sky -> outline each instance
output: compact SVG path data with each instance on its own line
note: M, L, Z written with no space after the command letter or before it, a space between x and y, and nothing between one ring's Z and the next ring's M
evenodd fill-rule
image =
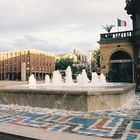
M116 26L111 30L114 32L118 31L117 28L117 17L123 20L127 20L127 27L120 27L119 30L120 31L132 30L132 22L129 15L126 14L125 7L125 0L0 0L0 51L7 51L30 48L39 50L46 51L57 54L69 53L76 49L85 54L90 50L96 49L100 46L97 42L100 38L100 33L107 33L101 26L110 25L112 24Z

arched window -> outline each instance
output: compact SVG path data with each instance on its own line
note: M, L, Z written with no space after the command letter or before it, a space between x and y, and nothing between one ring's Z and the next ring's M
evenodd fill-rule
M131 56L127 53L123 51L119 51L115 52L111 55L110 60L114 60L127 59L131 59Z

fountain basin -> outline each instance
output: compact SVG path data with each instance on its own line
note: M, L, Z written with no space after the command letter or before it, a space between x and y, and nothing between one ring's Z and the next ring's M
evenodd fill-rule
M4 87L1 87L0 92L0 104L15 104L27 106L38 107L54 108L61 109L77 111L89 111L102 110L122 107L125 103L129 101L129 100L135 93L135 84L129 83L123 83L119 84L114 84L114 86L106 86L100 87L102 86L91 88L87 87L83 88L73 88L70 86L63 89L63 88L59 87L59 86L53 89L54 88L46 88L46 87L42 85L34 86L23 86L21 85L13 86L8 85Z

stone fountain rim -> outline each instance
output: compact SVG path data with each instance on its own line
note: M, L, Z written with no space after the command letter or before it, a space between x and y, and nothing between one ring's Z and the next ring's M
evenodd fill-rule
M8 85L10 86L5 86L0 88L0 93L23 93L23 91L26 95L26 93L35 94L47 94L49 95L53 93L53 95L70 95L74 96L74 95L76 96L83 95L87 96L102 95L122 94L122 92L126 92L130 90L131 89L135 89L136 84L132 83L124 83L120 86L109 88L103 88L97 89L99 88L92 89L82 90L84 89L80 90L81 89L77 90L71 89L72 90L62 89L57 89L59 90L53 89L47 89L43 88L39 89L40 88L34 88L34 86L30 87L29 86L27 87L26 88L20 85L14 86L15 87Z

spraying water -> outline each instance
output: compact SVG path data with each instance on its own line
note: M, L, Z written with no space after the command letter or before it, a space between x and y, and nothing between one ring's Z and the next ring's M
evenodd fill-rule
M96 84L101 85L106 84L106 79L103 73L100 73L100 75L96 73L97 72L92 73L92 80L90 81L87 76L86 70L84 69L83 69L81 74L78 74L76 80L77 78L77 83L74 83L72 77L72 73L71 68L72 67L68 66L65 72L66 77L65 75L64 79L66 80L63 80L63 79L60 72L59 71L59 70L54 71L53 74L52 79L50 79L50 78L47 74L45 77L45 85L50 85L48 86L52 85L63 86L65 85L70 86L75 84L76 85L81 86L85 85L83 86L89 86L98 85ZM36 85L36 80L33 74L29 77L29 85Z
M87 74L85 69L83 69L81 75L78 75L77 81L78 79L78 84L83 84L81 85L85 84L88 84L89 82L89 78L88 80Z
M28 83L31 87L32 86L36 85L36 80L33 74L31 74L31 77L30 75Z
M45 78L45 85L50 85L51 80L50 79L49 75L46 75Z
M65 83L68 84L73 84L72 74L71 67L69 65L65 72L66 76L65 79Z
M57 71L55 71L53 72L53 76L51 82L51 84L56 85L62 85L64 83L61 75L58 69Z
M105 84L106 83L106 79L103 73L102 73L99 75L95 72L92 73L92 78L91 83L98 84Z

